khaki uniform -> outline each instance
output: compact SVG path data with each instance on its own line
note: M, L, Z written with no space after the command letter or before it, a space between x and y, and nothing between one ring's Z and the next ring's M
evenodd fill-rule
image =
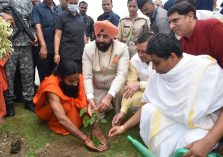
M122 19L121 19L118 27L119 29L119 35L117 37L118 40L122 42L127 44L129 49L130 58L136 53L135 49L136 49L135 43L138 37L142 32L146 32L150 31L150 28L148 22L145 18L141 17L138 17L134 19L129 18L131 17L126 17Z

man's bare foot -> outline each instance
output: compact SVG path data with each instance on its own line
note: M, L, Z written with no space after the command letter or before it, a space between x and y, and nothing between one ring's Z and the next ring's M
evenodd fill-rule
M92 131L92 136L97 138L99 141L101 146L107 147L107 141L105 137L98 124L94 124Z

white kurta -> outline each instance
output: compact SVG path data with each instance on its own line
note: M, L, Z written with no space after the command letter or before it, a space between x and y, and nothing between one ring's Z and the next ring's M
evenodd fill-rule
M150 74L154 71L152 69L152 65L151 63L149 64L142 62L139 56L138 57L138 53L136 54L131 58L130 63L133 65L137 72L138 76L141 82L142 81L147 81L147 78L148 80Z
M147 88L143 96L149 103L143 106L141 115L140 126L140 134L143 140L150 150L151 149L158 157L167 157L178 148L181 148L188 144L205 136L215 123L218 115L216 111L223 106L223 70L217 65L216 60L206 55L198 56L194 56L186 54L183 54L183 58L175 67L165 74L154 73L149 80L149 88Z
M89 43L85 45L85 47L82 59L83 59L83 72L85 92L87 96L88 99L92 99L91 98L95 99L95 103L100 103L101 99L108 93L115 97L116 95L121 89L123 87L126 80L128 71L129 63L129 54L127 45L115 40L113 42L113 48L110 49L106 52L102 52L97 49L95 41Z

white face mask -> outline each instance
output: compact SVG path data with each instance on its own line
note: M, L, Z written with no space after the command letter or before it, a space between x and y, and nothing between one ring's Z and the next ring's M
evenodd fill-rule
M70 12L76 12L78 8L78 5L73 4L69 4L68 3L67 8Z

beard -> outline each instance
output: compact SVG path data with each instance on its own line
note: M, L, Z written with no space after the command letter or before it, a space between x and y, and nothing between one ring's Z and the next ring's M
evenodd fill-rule
M76 86L71 85L67 85L62 81L60 81L59 85L61 89L63 92L63 94L69 97L76 98L78 97L78 93L79 89L78 90L79 84Z
M101 42L97 42L96 40L96 45L99 50L103 52L106 52L112 44L112 41L108 43Z

